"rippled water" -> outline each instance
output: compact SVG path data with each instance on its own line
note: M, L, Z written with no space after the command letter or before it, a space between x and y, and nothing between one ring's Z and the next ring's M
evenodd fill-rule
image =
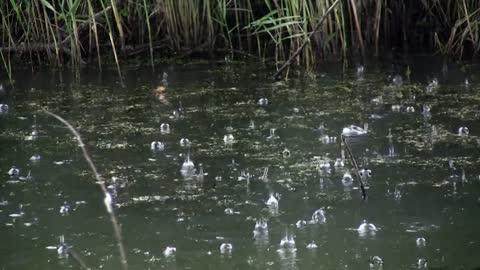
M57 252L60 237L93 268L119 269L119 258L102 195L73 137L61 123L39 111L46 109L59 114L78 128L101 174L116 190L111 189L126 248L130 269L381 269L380 258L385 269L407 269L427 266L445 269L480 267L480 261L475 254L480 251L479 224L479 101L478 66L470 65L466 71L455 65L446 70L432 61L431 67L420 61L412 66L411 82L405 77L405 65L370 64L358 75L355 66L342 72L331 70L282 83L275 83L266 78L269 74L261 66L246 64L217 64L163 65L154 70L132 66L125 70L125 87L120 86L114 71L82 71L79 80L69 73L17 71L15 87L6 87L0 95L0 103L9 105L8 113L0 114L0 266L4 269L64 269L76 265L76 261ZM357 183L344 180L344 172L351 172L352 165L345 159L345 167L334 167L334 161L341 156L340 140L336 139L345 126L368 124L368 136L349 141L360 166L372 170L372 177L368 179L367 201L362 201ZM151 90L161 85L163 71L169 74L165 93L152 95ZM12 165L20 169L20 179L6 175ZM152 141L164 143L164 150L151 151ZM469 135L459 136L457 132L462 125L468 127ZM161 123L170 124L170 132L160 132ZM36 153L42 157L37 162L29 161ZM439 87L428 86L438 78ZM399 73L402 77L402 86L397 82ZM30 170L32 179L25 179Z

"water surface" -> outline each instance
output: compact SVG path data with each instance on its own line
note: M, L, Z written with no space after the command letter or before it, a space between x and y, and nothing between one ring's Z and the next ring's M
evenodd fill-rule
M111 225L103 204L103 196L73 137L62 124L40 112L43 108L61 115L78 128L98 168L109 185L115 176L120 186L115 197L115 211L121 223L130 269L369 269L369 260L376 255L384 259L383 269L417 269L419 259L427 259L429 268L452 269L480 267L479 216L479 84L474 75L477 65L468 65L468 71L452 64L446 69L435 61L418 59L411 66L411 80L406 77L404 64L366 64L363 76L358 75L355 68L327 70L281 83L270 82L268 71L258 65L237 63L203 63L159 65L154 72L149 67L126 66L123 87L114 71L83 70L78 79L69 72L18 70L15 85L0 93L0 103L9 104L9 112L0 116L0 238L0 266L4 269L63 269L77 266L72 258L59 258L57 251L45 248L57 245L60 234L91 268L119 269L119 260ZM341 156L340 140L326 144L323 136L338 137L344 126L369 124L368 136L349 141L360 166L371 169L373 177L368 180L367 201L362 201L357 183L347 187L342 182L343 174L353 168L347 159L344 168L333 168L333 161ZM188 154L198 170L201 162L206 174L202 177L181 174L181 168ZM160 102L150 91L161 85L163 71L168 73L168 87ZM15 164L24 178L29 170L34 179L20 180L8 176L7 172ZM262 218L268 223L268 230L254 235L255 222ZM375 225L377 231L362 233L357 230L364 220ZM323 209L326 222L310 222L316 209ZM270 194L280 194L277 210L267 206ZM151 152L151 141L164 142L164 151ZM73 209L66 216L58 212L65 201ZM294 246L280 243L287 233L295 240ZM457 130L463 126L469 127L469 136L457 136ZM168 245L177 248L173 257L162 254ZM161 123L169 123L170 134L160 134ZM221 243L231 243L232 252L220 252ZM331 162L331 171L319 169L319 162ZM225 144L224 135L233 134L233 145ZM191 147L180 146L180 138L189 138ZM403 84L395 86L394 75L402 75ZM35 154L42 156L38 163L28 160ZM240 178L242 172L251 174L250 181ZM268 105L258 105L260 98L268 98ZM427 87L435 77L439 87ZM36 139L30 135L35 128L39 132ZM417 239L424 237L426 242L417 246ZM281 154L286 148L290 153L289 158ZM449 160L453 160L454 170L448 167ZM318 248L306 248L313 241ZM275 136L270 138L270 129L275 129Z

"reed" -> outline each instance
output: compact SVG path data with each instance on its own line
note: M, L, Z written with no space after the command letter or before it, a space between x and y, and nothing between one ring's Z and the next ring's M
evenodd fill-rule
M91 20L89 20L93 34L95 42L95 46L97 54L97 58L99 69L101 70L102 65L100 49L99 40L98 30L96 21L96 17L94 13L93 6L91 0L87 0L88 8L88 15ZM90 34L89 39L91 45L91 40L92 38Z
M107 26L108 37L110 42L113 54L117 68L117 70L122 87L123 86L123 82L120 65L119 58L117 52L114 36L113 27L111 21L111 19L107 16L105 16L105 19ZM99 0L100 3L103 11L106 13L107 10L114 9L114 1L112 0L112 5L107 8L104 0ZM123 36L122 35L121 41L122 43L123 41ZM121 46L123 46L123 42L122 44Z
M8 77L8 79L11 85L13 83L12 68L11 64L10 55L7 55L7 57L5 57L3 52L1 51L0 50L0 55L2 59L3 64Z
M122 59L143 53L150 58L150 65L154 65L154 50L162 49L158 54L163 56L188 55L192 53L211 54L228 52L231 56L257 54L263 61L273 59L278 66L290 58L302 44L307 43L293 61L293 65L311 67L328 58L341 59L356 53L373 52L377 55L394 47L407 52L412 48L423 51L427 50L457 57L479 54L480 50L480 2L463 0L435 0L401 1L391 0L365 1L355 0L341 1L318 30L315 26L335 0L194 0L188 1L166 0L146 0L138 1L116 0L6 0L0 2L0 51L11 53L13 63L28 56L32 63L49 63L53 65L78 67L87 62L96 61L100 69L107 60L101 59L110 54L120 73Z
M148 34L149 47L150 59L152 68L154 68L153 51L153 44L152 33L150 23L150 16L146 0L143 0L143 4L145 15L145 21L147 26Z

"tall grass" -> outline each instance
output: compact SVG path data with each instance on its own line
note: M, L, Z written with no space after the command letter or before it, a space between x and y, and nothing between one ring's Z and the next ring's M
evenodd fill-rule
M113 59L120 73L121 61L130 55L137 55L144 52L153 67L156 54L164 56L187 55L192 53L213 54L217 52L228 53L233 57L255 54L265 60L273 59L279 65L288 59L303 43L308 42L292 63L296 65L312 66L327 58L337 59L353 54L379 54L392 48L405 51L416 50L428 50L458 57L480 53L480 2L463 0L428 0L408 1L386 0L342 0L319 29L313 33L318 21L335 0L191 0L187 1L169 0L143 0L139 1L115 0L0 0L0 51L13 55L11 60L28 59L34 63L46 63L59 66L69 65L76 67L95 60L99 66Z

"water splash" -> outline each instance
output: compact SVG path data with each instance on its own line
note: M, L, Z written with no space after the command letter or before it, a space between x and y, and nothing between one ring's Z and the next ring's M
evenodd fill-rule
M269 198L266 203L266 204L269 208L278 209L279 205L279 201L273 193L271 193Z
M60 207L59 214L60 212L61 216L65 216L69 215L71 210L71 206L66 202L68 201L64 201L63 205Z
M261 231L263 232L268 231L268 223L266 219L265 218L261 218L257 220L254 227L254 231Z
M12 168L11 167L7 173L10 177L14 178L19 176L20 172L20 169L19 169L14 166Z
M267 98L263 97L264 98L260 98L257 103L257 104L261 106L265 106L269 104L269 100Z
M126 185L126 183L119 178L112 175L110 184L106 187L109 191L112 197L115 198L118 196L119 189L124 188Z
M391 111L394 112L400 112L402 106L397 104L393 104L392 106L391 104Z
M189 139L185 138L181 138L179 143L181 147L190 147L191 145L191 141Z
M383 259L381 257L377 256L374 256L369 259L369 269L374 270L382 270L383 268Z
M417 247L419 248L423 248L426 247L426 239L423 237L418 237L415 242Z
M329 159L319 159L318 162L317 168L321 175L330 174L332 172L331 167L331 163Z
M402 76L397 74L393 77L392 82L393 86L397 87L401 87L403 84L403 80Z
M376 97L372 99L371 98L371 103L374 105L380 105L384 103L384 101L383 96L380 96Z
M280 259L281 267L280 269L298 269L297 264L296 266L297 256L296 250L295 236L291 233L286 232L284 237L281 240L279 246L281 246L277 250Z
M430 119L431 117L431 106L427 104L423 104L422 107L422 114L425 119Z
M188 179L194 176L196 171L194 162L191 159L189 154L188 153L184 162L183 162L180 170L181 174L184 178Z
M307 225L307 221L303 220L298 220L295 224L295 225L298 229L302 229L303 228Z
M250 120L249 123L249 124L248 128L251 129L255 129L255 124L254 120Z
M245 181L245 179L248 183L249 181L251 176L250 173L245 170L241 170L240 172L240 176L236 179L239 181Z
M342 181L343 186L347 187L351 187L353 184L353 178L350 172L345 172L343 176L341 181Z
M415 107L411 106L407 106L406 108L406 112L411 113L415 112Z
M313 249L317 249L318 247L319 246L315 243L316 242L312 240L309 244L307 244L306 248L311 250Z
M334 167L337 168L343 168L345 166L344 159L340 158L338 158L335 160Z
M164 71L162 75L161 83L166 86L168 86L168 73Z
M277 198L279 197L277 194L277 197L272 193L271 193L269 198L266 203L267 206L269 210L272 215L278 215L279 213L279 199L281 198Z
M238 211L236 211L232 208L226 208L224 211L225 214L229 215L240 214L240 212Z
M59 242L57 245L53 246L47 246L46 249L52 250L56 250L57 252L57 254L60 259L64 259L68 258L69 252L68 252L70 247L65 243L65 239L64 235L60 235L59 238Z
M402 197L402 193L399 187L397 186L396 185L393 195L394 199L396 202L400 202Z
M162 142L158 141L152 141L150 145L150 149L155 152L163 151L165 149L165 145Z
M164 249L163 254L166 257L171 257L175 256L176 252L177 251L175 246L168 246Z
M25 181L30 180L34 179L33 178L31 171L32 170L28 170L27 175L25 176L18 176L18 179L21 180Z
M426 92L428 93L432 93L433 91L434 90L438 88L439 84L438 85L438 80L435 78L433 78L432 81L430 81L426 88Z
M23 204L20 204L18 208L19 208L17 213L15 213L9 214L9 217L15 218L19 218L24 216L25 214L24 210L23 209Z
M427 259L423 258L419 258L417 261L416 265L417 269L428 269L428 264Z
M469 135L469 128L464 126L460 127L459 128L457 134L458 136L465 137Z
M255 239L255 243L260 247L265 247L268 245L269 239L268 221L264 218L261 218L256 221L253 231L253 238Z
M225 145L232 145L235 141L234 136L231 134L226 134L225 136L224 134L223 140Z
M309 224L322 224L326 223L326 219L325 212L323 209L317 209L312 215L311 219L309 222Z
M363 80L364 78L364 73L365 69L363 65L359 65L358 67L357 65L356 74L358 80Z
M0 114L5 114L9 112L9 106L6 104L0 104Z
M286 232L284 237L281 240L279 245L280 249L280 250L287 251L296 251L295 238L294 234L287 232Z
M207 174L209 173L205 172L204 167L202 163L199 163L198 168L198 173L196 175L196 179L200 181L203 181L205 176L209 175Z
M357 231L360 237L363 238L374 237L376 234L378 230L376 226L372 223L368 223L365 219L357 229Z
M346 136L346 137L361 136L367 135L367 129L363 128L354 125L350 125L348 126L343 128L341 135Z
M323 135L321 135L319 139L323 144L335 144L337 140L337 137L333 136L329 136L325 134Z
M29 160L34 163L35 163L41 160L41 156L38 154L33 154L35 155L31 156Z
M396 155L395 151L395 147L394 147L393 143L389 143L388 148L388 157L395 157Z
M162 123L160 126L160 133L163 134L169 134L171 132L170 127L171 126L167 123Z
M366 182L368 179L372 177L372 171L370 169L364 168L359 171L359 175L361 179L362 180Z
M221 254L230 256L232 254L233 250L233 246L232 244L227 242L228 243L222 243L219 248L219 250Z
M267 138L268 140L272 140L277 139L280 137L275 134L276 129L274 128L270 128L270 133L268 137Z

